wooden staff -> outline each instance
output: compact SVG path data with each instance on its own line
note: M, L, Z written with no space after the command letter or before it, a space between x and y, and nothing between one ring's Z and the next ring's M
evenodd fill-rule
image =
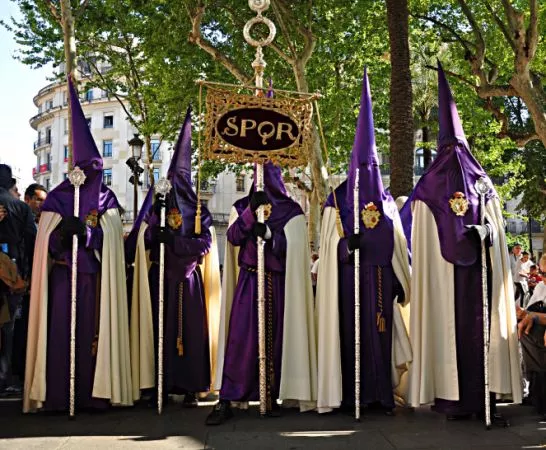
M72 255L71 278L71 311L70 334L70 371L69 394L69 415L72 419L75 415L75 384L76 372L75 368L76 358L76 335L77 293L77 266L79 239L77 233L72 236ZM79 217L80 187L85 183L86 175L77 165L69 174L70 183L74 186L74 207L73 211L75 217Z

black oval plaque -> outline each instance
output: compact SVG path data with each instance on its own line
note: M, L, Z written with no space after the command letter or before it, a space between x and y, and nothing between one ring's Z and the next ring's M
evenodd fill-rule
M298 141L300 133L296 122L288 116L274 110L258 108L241 108L228 111L219 118L216 125L216 131L223 140L231 145L244 150L271 151L289 148Z

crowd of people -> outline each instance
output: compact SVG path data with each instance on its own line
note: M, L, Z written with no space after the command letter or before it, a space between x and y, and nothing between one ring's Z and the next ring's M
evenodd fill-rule
M124 236L117 196L102 182L102 160L88 127L71 80L69 86L72 111L73 161L87 176L79 191L79 211L74 211L75 189L67 179L50 192L36 183L27 188L22 202L9 166L0 165L0 394L23 395L23 411L67 411L74 401L76 410L129 406L141 401L153 405L168 403L171 395L184 395L183 407L196 407L202 394L217 392L219 400L207 418L207 425L219 425L232 418L234 405L245 409L252 400L264 399L268 416L281 415L281 406L328 413L340 409L355 414L355 405L392 415L395 407L429 405L450 419L491 416L496 423L506 424L495 408L498 398L522 403L522 373L530 384L529 396L540 414L546 414L546 263L546 255L536 265L518 243L508 252L500 201L484 170L472 156L446 78L439 66L439 126L438 155L408 198L395 201L384 187L378 165L369 81L365 72L355 138L346 180L330 194L324 206L319 255L310 255L306 219L301 207L287 194L280 168L271 163L263 164L264 189L259 191L255 187L232 206L223 265L219 260L211 213L199 202L191 181L191 110L187 111L167 175L171 187L167 193L148 192L131 232ZM258 314L258 245L264 247L264 316ZM72 265L77 263L76 314L72 311ZM264 319L265 346L259 346L259 329ZM73 236L77 237L77 262L72 259ZM75 338L75 366L71 364L71 340ZM490 395L490 412L485 409L486 385ZM260 208L264 210L265 222L257 221Z

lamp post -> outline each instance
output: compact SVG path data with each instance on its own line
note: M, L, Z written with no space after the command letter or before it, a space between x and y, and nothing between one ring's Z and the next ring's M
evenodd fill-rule
M126 162L127 166L131 169L132 175L128 181L133 184L134 193L133 197L133 223L136 221L138 210L138 185L143 185L139 178L144 171L144 170L139 164L142 154L142 150L144 143L139 137L138 134L134 134L134 136L128 143L131 149L132 155Z

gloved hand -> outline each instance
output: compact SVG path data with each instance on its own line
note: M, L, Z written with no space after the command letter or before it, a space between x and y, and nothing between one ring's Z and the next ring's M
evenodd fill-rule
M258 206L264 205L270 203L269 197L267 195L265 191L258 191L253 193L250 199L250 209L254 212L260 207Z
M160 243L162 243L171 246L174 242L174 237L172 233L165 227L156 226L154 230L154 239L155 239Z
M357 249L360 248L360 234L353 234L348 237L347 240L348 249L352 252Z
M473 233L478 237L480 241L484 241L488 236L489 234L489 230L487 226L485 225L465 225L466 230L467 229L469 233Z
M252 231L253 235L257 238L258 237L262 237L260 238L265 239L270 238L270 234L269 230L266 224L260 222L256 222L253 226ZM268 233L269 235L267 238Z
M156 195L153 206L154 208L154 212L159 216L160 216L162 208L166 208L167 201L166 200L166 196L158 195Z
M61 240L64 248L68 249L72 247L72 236L77 235L79 239L79 245L81 245L86 237L86 226L83 222L79 217L71 216L62 218L60 225Z

